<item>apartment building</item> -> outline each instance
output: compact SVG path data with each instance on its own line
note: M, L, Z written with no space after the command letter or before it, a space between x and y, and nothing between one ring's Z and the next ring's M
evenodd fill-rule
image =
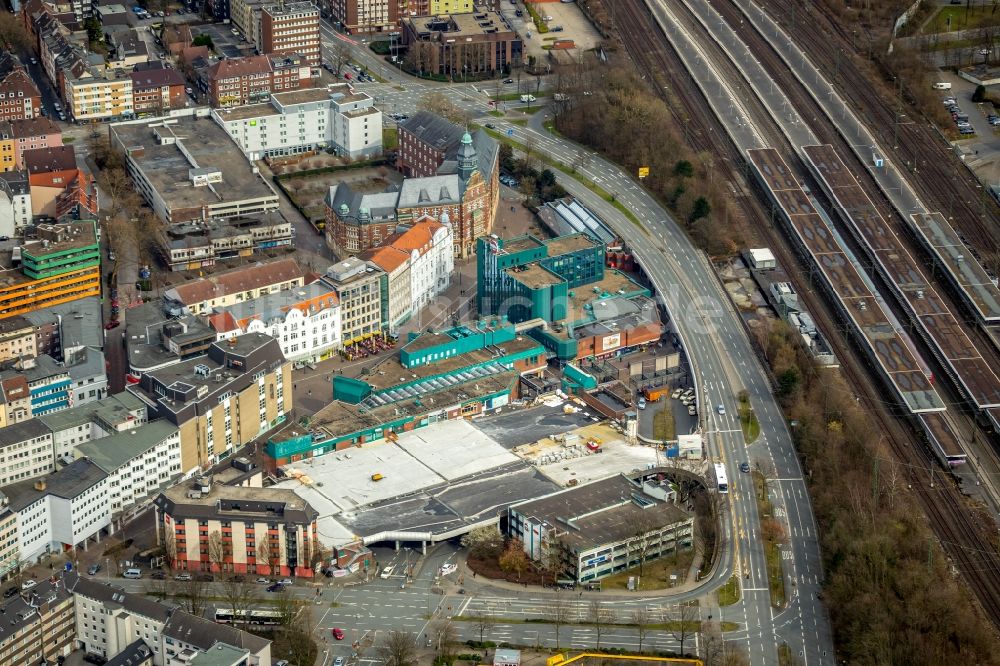
M98 199L99 195L93 176L78 166L73 148L69 144L24 151L22 158L31 189L32 212L34 216L45 216L60 220L68 216L74 219L96 219L99 206Z
M392 334L396 334L400 326L408 320L413 315L411 291L411 266L409 253L391 246L382 246L360 253L357 258L380 268L387 276L388 310L387 329Z
M52 474L39 479L23 481L3 487L0 492L8 498L10 507L18 516L18 549L21 561L36 561L47 553L58 553L70 548L81 547L88 548L90 539L99 540L100 532L111 525L108 475L89 460L80 459Z
M292 490L256 488L215 484L208 478L176 485L162 493L154 501L158 544L162 544L175 569L194 571L231 572L243 574L314 576L314 563L319 559L317 523L318 512Z
M138 641L151 648L155 663L164 664L161 649L161 638L163 629L176 607L158 602L142 595L127 593L117 587L73 573L67 573L65 586L72 592L74 605L75 644L89 654L95 654L110 659Z
M133 103L133 111L138 118L149 115L158 116L165 115L172 109L184 108L187 103L187 95L185 89L185 79L176 69L163 67L156 69L143 69L131 72Z
M88 442L131 430L147 423L146 405L131 393L123 392L97 401L37 417L52 434L53 458L53 469L56 461L73 461L77 447Z
M39 420L34 418L0 428L0 488L24 480L36 478L51 473L54 468L52 432Z
M160 419L95 440L79 444L75 448L75 457L89 459L108 475L108 498L112 515L116 518L141 506L150 498L175 481L181 474L180 434L177 426L165 420Z
M66 588L62 579L54 575L53 578L41 580L34 588L24 594L15 595L0 603L0 615L6 620L0 624L0 666L21 666L47 663L54 664L68 656L73 649L75 628L73 596Z
M100 299L96 295L66 303L48 306L43 310L38 310L27 313L23 316L35 326L38 355L46 354L54 358L63 360L75 350L90 346L95 347L103 347L104 339L102 312Z
M230 107L263 102L274 92L284 92L311 87L313 83L311 67L301 55L294 54L274 56L261 55L220 60L206 69L201 78L200 84L208 94L212 107Z
M329 267L321 281L334 289L340 299L340 307L342 344L346 346L360 342L375 335L381 334L388 328L389 312L388 275L378 267L354 257Z
M321 62L320 15L318 7L310 1L269 4L260 9L260 38L257 47L261 54L273 55L297 54L303 57L305 63L315 68L319 67Z
M15 54L5 50L0 55L0 120L8 120L29 119L39 117L42 109L40 92L21 62Z
M216 314L210 315L209 322L220 339L248 333L260 333L268 335L278 341L286 360L302 362L318 362L331 356L341 345L341 323L339 299L335 290L320 280L311 284L262 296L235 304Z
M21 373L27 380L29 388L31 401L31 412L33 416L37 416L65 409L72 405L71 389L73 382L67 368L48 356L44 355L31 359L25 359L18 363L15 370L4 370L1 376L6 376L13 372Z
M245 40L259 49L259 35L261 24L260 17L261 9L264 5L273 4L273 0L230 0L229 12L231 19L231 24L237 28Z
M144 373L138 383L127 388L146 403L150 418L166 419L180 429L182 473L186 475L229 455L236 448L244 446L284 421L293 406L291 363L284 358L279 343L272 337L256 333L249 333L210 345L205 355Z
M17 569L20 564L18 547L17 524L17 514L9 508L7 499L0 494L0 580L6 579ZM0 647L0 653L4 649Z
M76 643L84 651L111 659L133 652L137 655L137 660L119 662L121 666L143 666L147 658L157 666L177 666L207 664L214 666L271 666L270 641L228 625L217 624L211 620L189 614L175 605L157 602L145 596L126 592L120 587L82 576L75 572L64 573L67 588L73 595Z
M330 0L329 5L333 19L341 24L348 34L359 34L379 32L389 32L397 29L397 25L400 18L400 5L406 6L398 0Z
M9 237L20 237L33 218L31 192L28 174L25 170L0 172L0 235L5 235Z
M212 116L251 161L272 157L294 156L332 147L337 154L357 158L379 154L382 150L382 113L374 106L374 99L365 93L355 91L346 84L334 84L326 88L273 93L266 102L236 108L214 109Z
M31 399L27 377L17 373L0 374L0 415L0 427L6 427L32 418Z
M34 325L28 320L22 316L16 316L5 319L0 319L0 362L23 357L34 358L37 354L37 350Z
M241 302L304 285L303 271L294 259L283 259L264 263L258 263L211 275L174 286L163 292L164 308L179 315L185 312L196 314L208 313L215 308L226 308Z
M386 245L408 253L410 266L410 281L411 309L414 314L429 304L448 288L454 266L454 256L452 230L447 217L442 217L442 221L438 222L428 218L423 218L404 231L399 232L387 240Z
M131 76L126 73L120 73L116 70L103 70L93 68L80 78L67 78L63 92L70 118L76 122L84 122L128 119L135 115L133 100L133 85Z
M62 142L61 130L54 122L44 117L37 118L0 121L0 170L4 171L21 170L25 169L24 153L28 150L61 146Z
M160 218L171 225L194 221L205 222L245 216L259 216L278 209L280 200L274 189L261 175L258 169L244 158L222 129L215 123L191 117L113 125L110 129L112 147L125 155L126 168L136 188Z

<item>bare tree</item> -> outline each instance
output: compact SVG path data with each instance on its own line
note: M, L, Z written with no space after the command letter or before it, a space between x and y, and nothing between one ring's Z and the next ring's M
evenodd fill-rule
M185 607L187 611L193 615L201 616L206 608L208 599L207 589L204 582L194 576L189 580L181 582L180 594L185 600Z
M30 41L24 25L18 16L10 12L4 10L0 12L0 45L4 45L6 51L15 52L27 47Z
M221 571L225 561L225 548L220 530L213 530L208 537L208 557L211 571Z
M552 603L552 622L555 628L556 649L560 649L560 631L562 626L570 621L571 617L571 609L564 594L557 591Z
M413 633L396 630L390 630L385 636L383 643L377 648L386 666L410 666L416 663L417 655L417 642Z
M350 47L344 42L340 40L334 40L334 45L329 51L329 64L336 78L340 77L343 69L350 59L351 55Z
M497 618L485 610L474 614L474 625L479 634L479 639L480 643L484 642L486 636L488 636L497 622Z
M274 572L271 568L271 549L266 536L258 541L256 548L256 560L259 566L263 565L263 566L268 567L268 573L274 576Z
M445 118L452 122L460 124L465 122L465 113L447 97L442 92L432 92L427 94L421 99L420 108Z
M633 566L633 562L637 559L639 568L639 576L642 577L644 573L644 563L654 542L653 533L658 526L655 517L647 512L641 511L630 514L626 519L625 525L629 534L626 546L628 557L628 566Z
M233 615L233 625L245 624L245 614L259 599L256 585L248 582L245 577L229 576L224 582L222 587L225 600Z
M453 622L449 619L443 619L435 622L433 630L436 637L437 649L441 656L446 658L450 657L452 644L456 642L458 638L458 632Z
M645 639L649 629L650 620L648 610L644 607L638 607L631 612L631 622L636 627L638 642L638 651L642 652Z
M600 650L602 634L605 628L614 621L614 613L611 609L606 607L604 603L599 600L595 599L590 602L589 611L589 622L594 627L596 635L596 649Z
M685 647L686 641L696 630L699 614L696 602L688 602L690 603L681 604L677 607L676 628L672 633L674 637L679 643L680 653L682 657L685 653Z
M290 627L297 623L297 619L304 604L305 603L290 595L286 588L282 585L282 589L275 594L274 599L274 606L279 615L278 620L282 627Z

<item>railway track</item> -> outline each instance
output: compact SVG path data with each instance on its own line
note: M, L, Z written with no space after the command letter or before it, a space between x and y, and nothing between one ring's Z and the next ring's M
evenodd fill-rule
M928 470L928 481L910 484L927 516L931 527L955 565L977 593L984 610L994 622L1000 624L1000 558L980 523L971 517L962 496L951 477L942 475L932 488L929 484L937 461L927 446L913 446L915 424L891 413L882 400L881 385L873 381L868 367L857 360L854 345L841 322L830 313L829 305L812 289L800 289L800 298L828 336L847 379L869 406L869 412L894 454L909 469ZM688 139L697 150L711 150L726 157L720 164L731 183L738 184L744 214L764 236L784 266L801 266L801 260L789 246L784 234L770 223L770 215L734 165L743 163L745 158L703 112L705 101L694 88L679 58L673 53L642 0L622 0L616 13L619 29L630 35L650 34L650 40L628 40L643 46L629 48L629 54L638 67L662 93L664 80L670 83L670 91L683 111L675 112L679 121L689 123Z
M874 85L869 74L861 70L855 59L851 36L822 1L800 4L802 0L770 0L765 8L795 39L796 43L838 89L838 93L866 118L869 127L881 128L882 145L897 164L919 164L909 175L909 180L923 201L954 217L953 223L977 250L988 251L1000 247L1000 208L975 180L928 119L920 116L918 122L900 123L896 113L909 110L900 106L905 103L883 85ZM794 23L789 19L793 11L798 16ZM893 136L897 133L898 140L894 145Z

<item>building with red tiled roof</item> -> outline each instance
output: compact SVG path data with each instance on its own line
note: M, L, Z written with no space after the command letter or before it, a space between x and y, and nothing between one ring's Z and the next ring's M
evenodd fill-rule
M7 52L1 52L0 57L0 120L8 120L27 119L39 117L41 113L41 98L39 90L16 56Z
M78 169L74 149L70 146L59 146L24 151L24 168L28 171L33 215L45 215L57 218L76 212L81 213L85 210L96 216L99 203L97 189L92 177Z
M185 309L194 315L212 312L214 308L225 308L263 295L304 286L303 271L294 259L284 259L267 263L257 263L174 286L164 293L165 307L180 312Z
M388 320L390 333L396 333L399 326L406 322L413 314L411 293L410 256L409 252L389 246L382 246L367 250L358 255L359 259L372 263L388 274Z
M239 58L229 58L219 61L207 68L202 77L202 85L209 94L211 105L217 107L238 106L267 101L272 92L283 92L312 87L312 70L303 57L294 54L285 56L270 56L262 55Z
M29 387L27 377L23 375L15 375L0 379L0 428L30 419L32 415Z

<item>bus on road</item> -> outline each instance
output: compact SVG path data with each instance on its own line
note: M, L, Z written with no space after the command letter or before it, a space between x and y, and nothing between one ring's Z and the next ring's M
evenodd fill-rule
M716 482L717 482L717 489L720 494L728 493L728 481L724 464L716 463L714 466Z
M281 624L282 612L278 610L268 609L250 609L246 610L240 609L234 613L232 609L217 609L215 613L215 622L222 624L234 624L234 617L237 618L235 623L239 625L262 626L276 626Z

